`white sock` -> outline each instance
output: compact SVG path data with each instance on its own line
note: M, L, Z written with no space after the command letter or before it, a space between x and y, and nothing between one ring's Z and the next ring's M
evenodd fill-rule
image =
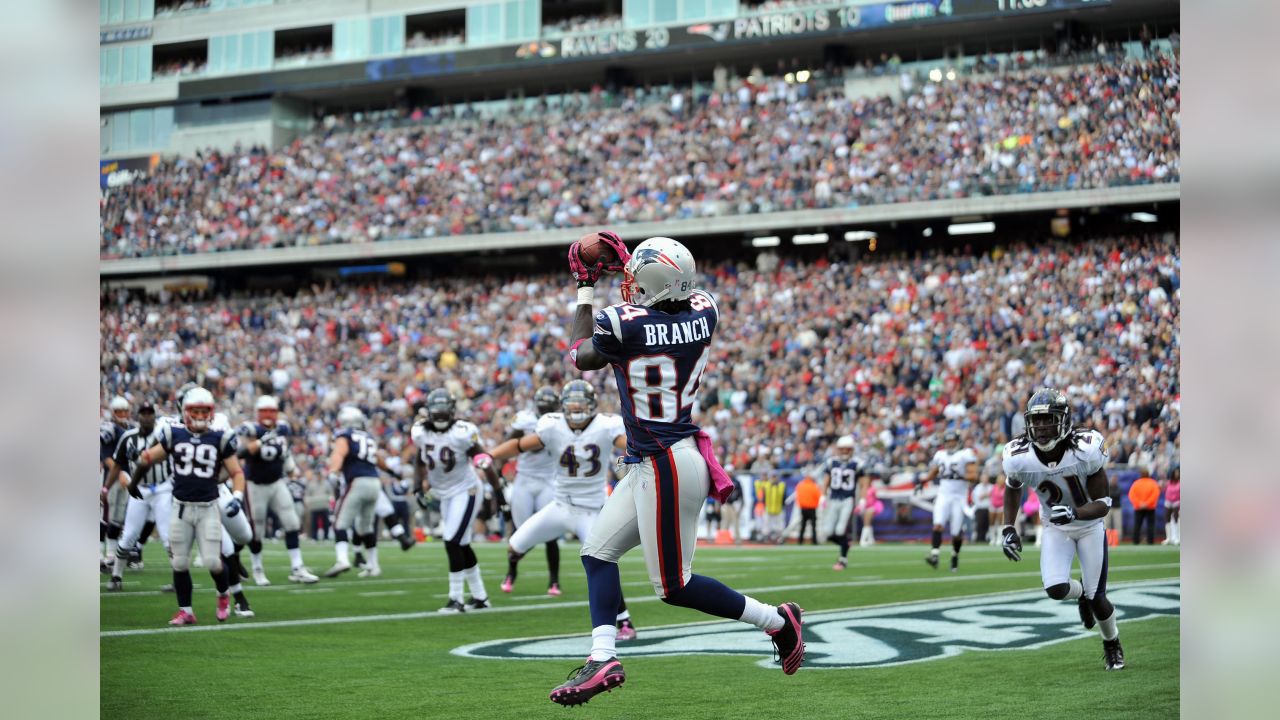
M239 593L243 591L242 583L238 582L228 587L228 592L232 594Z
M112 575L114 577L122 577L126 564L125 559L117 556L114 561Z
M366 550L367 556L367 566L371 568L379 568L377 553L378 548L375 546Z
M115 557L118 545L118 540L114 539L108 538L107 543L107 551L104 557L111 558Z
M1180 544L1180 529L1178 520L1174 520L1169 523L1172 536L1172 542L1175 544Z
M762 603L748 596L744 596L746 600L741 621L751 624L766 632L778 630L783 627L784 621L775 606Z
M478 600L482 600L487 599L487 593L481 575L478 564L464 570L462 574L464 576L472 598Z
M624 610L617 615L616 620L617 622L621 622L625 620L629 620L630 616L629 610Z
M592 646L590 656L593 661L602 662L616 657L616 639L617 629L615 625L604 625L593 628L592 633Z
M862 529L860 541L864 543L871 542L873 539L873 535L872 528L868 525Z
M295 570L303 566L301 552L300 548L288 549L289 559L290 557L291 568Z
M463 598L464 576L464 572L448 572L449 588L449 599L461 602Z
M1065 600L1078 600L1082 595L1083 589L1081 584L1078 580L1071 579L1069 582L1069 589Z
M263 562L261 553L251 553L251 563L254 571L263 571Z
M396 524L390 529L389 533L392 538L397 538L404 534L404 527L400 524Z
M940 549L938 548L931 548L930 552L933 557L937 557L940 553Z
M1118 631L1116 621L1116 614L1113 609L1111 616L1106 619L1098 619L1098 624L1102 638L1105 640L1112 640L1118 637Z
M182 606L181 605L180 610L184 611L190 614L194 614L191 606Z
M349 541L339 541L335 543L336 556L338 564L349 564Z

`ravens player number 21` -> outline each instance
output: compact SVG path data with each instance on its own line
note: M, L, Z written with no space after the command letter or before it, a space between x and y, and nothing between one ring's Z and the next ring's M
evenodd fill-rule
M1107 456L1102 435L1094 430L1072 428L1070 406L1064 394L1052 388L1041 388L1030 397L1025 414L1026 435L1006 445L1002 466L1005 473L1003 551L1011 561L1021 560L1021 540L1013 526L1024 488L1029 487L1039 496L1044 533L1041 550L1041 571L1044 590L1051 599L1077 601L1082 622L1087 629L1097 624L1103 639L1105 669L1114 671L1124 668L1124 657L1118 635L1115 609L1106 596L1108 554L1103 520L1111 505L1105 468ZM1071 578L1072 562L1079 557L1082 581Z

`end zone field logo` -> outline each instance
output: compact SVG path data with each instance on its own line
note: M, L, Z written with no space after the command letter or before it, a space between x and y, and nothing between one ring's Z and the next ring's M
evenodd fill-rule
M1031 649L1084 637L1098 638L1097 630L1084 630L1079 621L1076 603L1051 600L1041 590L810 613L805 613L806 668L878 667L950 657L967 650ZM641 625L638 639L623 646L626 657L707 654L765 656L772 648L761 632L743 623L721 621L647 629ZM454 648L454 655L491 659L555 659L580 660L590 644L587 632L566 636L497 640ZM1180 584L1176 580L1114 584L1107 593L1118 610L1122 637L1125 623L1161 616L1180 615ZM759 662L760 667L775 667L767 657Z

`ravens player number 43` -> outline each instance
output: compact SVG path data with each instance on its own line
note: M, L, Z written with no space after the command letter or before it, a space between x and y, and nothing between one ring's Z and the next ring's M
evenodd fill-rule
M1005 473L1003 551L1011 561L1021 560L1021 540L1013 526L1025 487L1035 491L1039 497L1044 528L1041 551L1041 575L1046 594L1052 599L1077 601L1082 622L1087 629L1097 624L1103 639L1105 669L1114 671L1124 668L1124 657L1118 635L1115 609L1106 596L1108 554L1103 520L1111 505L1105 468L1107 457L1102 434L1088 429L1073 429L1069 402L1063 393L1053 388L1040 388L1032 394L1025 411L1026 435L1006 445L1002 466ZM1081 581L1070 577L1074 558L1080 558Z

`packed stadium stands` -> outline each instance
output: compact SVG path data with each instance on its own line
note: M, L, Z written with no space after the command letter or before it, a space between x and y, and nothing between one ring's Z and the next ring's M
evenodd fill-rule
M1177 181L1180 177L1179 66L1175 56L1154 53L1145 60L1113 56L1065 68L987 71L943 82L916 79L902 98L847 96L841 73L819 73L807 84L775 76L723 86L585 93L569 104L490 116L465 112L447 119L407 109L393 121L340 122L313 132L274 152L261 147L164 159L147 176L103 192L99 251L103 259L600 225L619 226L634 222Z
M764 252L751 261L709 263L702 271L726 318L700 394L700 413L715 430L728 462L742 469L797 468L821 458L836 435L851 431L889 467L924 464L945 426L960 428L982 452L1010 438L1028 389L1048 382L1071 395L1080 423L1103 430L1112 443L1114 462L1144 462L1163 472L1177 459L1179 427L1179 251L1176 233L1050 242L1016 242L982 253L939 249L913 255L880 252L856 264L800 259ZM233 416L248 417L258 393L275 392L303 435L295 447L306 473L318 472L340 403L357 403L373 415L375 428L393 449L404 443L413 403L434 387L449 387L490 442L503 438L514 410L524 406L537 386L565 382L564 336L573 301L566 271L533 275L464 277L431 281L317 285L289 294L226 294L145 300L126 293L104 294L101 315L103 405L115 393L169 404L173 389L194 378L211 388ZM617 401L613 392L602 392L603 408ZM598 371L592 379L599 385L613 380Z

